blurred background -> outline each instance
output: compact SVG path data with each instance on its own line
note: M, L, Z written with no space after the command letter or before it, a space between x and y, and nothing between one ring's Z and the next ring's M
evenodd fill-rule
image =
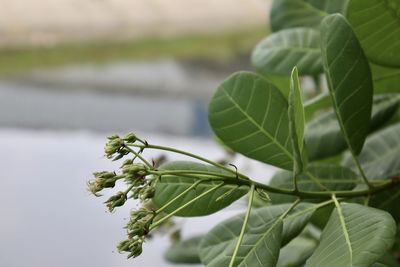
M123 266L171 266L162 259L162 255L170 243L168 235L161 235L146 244L142 256L134 260L126 260L126 255L120 255L115 250L116 243L125 238L124 226L131 207L123 207L112 214L108 213L102 199L96 199L86 191L86 183L93 171L110 170L118 168L103 157L103 148L106 136L113 133L122 134L133 131L151 143L175 147L193 152L212 159L224 157L224 151L213 141L207 120L207 104L218 84L233 72L239 70L250 70L249 55L254 45L268 33L269 0L14 0L0 0L0 146L4 152L0 155L1 172L0 201L3 205L0 221L0 267L50 266L65 267L94 266L98 267ZM243 209L244 203L237 202L226 211L208 217L177 221L185 238L204 232L223 219ZM238 158L235 162L243 172L255 172L261 168L257 163ZM159 152L144 154L149 158L161 156ZM168 160L183 159L174 155L168 155ZM272 171L268 169L262 175L267 176Z

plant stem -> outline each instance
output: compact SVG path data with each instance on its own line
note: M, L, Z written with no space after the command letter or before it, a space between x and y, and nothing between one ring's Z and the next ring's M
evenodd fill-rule
M151 169L153 169L152 163L151 165L146 159L144 159L140 154L129 147L128 146L126 143L124 147L129 151L135 155L137 157L145 164Z
M207 181L205 180L198 180L188 188L182 192L177 196L168 202L155 212L157 214L161 213L161 212L167 208L167 207L190 191L202 182Z
M227 171L236 175L236 171L229 168L223 165L194 154L174 148L156 145L153 145L149 144L145 145L129 144L129 146L132 146L142 148L157 149L176 153L191 157L210 164L226 171ZM246 176L238 173L238 176L245 179L250 179Z
M390 188L395 185L391 180L386 182L381 185L377 185L370 189L361 190L355 191L317 191L319 192L311 191L298 191L296 192L291 189L285 189L274 187L247 179L237 178L233 179L230 175L227 176L222 174L212 173L212 175L215 175L215 180L223 181L225 185L235 185L242 186L242 185L251 187L252 184L255 184L255 188L259 188L269 192L281 194L297 196L303 199L318 199L331 198L332 193L334 193L339 197L354 197L363 196L376 193L384 190ZM185 172L177 171L168 171L168 175L176 175L181 177L185 177L197 179L213 179L210 177L210 173L206 172L196 171L183 171ZM167 175L162 171L151 171L158 175ZM203 178L200 176L205 176Z
M204 192L198 196L189 201L174 211L170 213L153 224L151 225L150 230L154 229L155 228L174 215L178 212L182 210L193 203L199 199L212 192L216 190L225 184L223 182L219 184Z
M254 184L252 184L250 190L249 195L250 193L248 204L247 211L245 215L244 222L243 222L241 231L232 256L231 259L229 266L229 267L233 267L237 254L244 236L244 235L250 215L253 201L255 188Z
M368 187L369 189L373 189L374 187L368 180L364 171L363 170L361 165L359 161L357 156L355 155L354 154L352 150L350 149L352 155L357 167L358 168L361 175L364 181Z

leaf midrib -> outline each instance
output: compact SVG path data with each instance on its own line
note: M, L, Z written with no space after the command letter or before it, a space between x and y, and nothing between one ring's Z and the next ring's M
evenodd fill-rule
M292 160L293 160L293 157L291 153L289 153L289 151L278 142L263 128L239 106L235 100L230 96L226 90L226 88L222 86L222 90L223 92L233 105L250 121L255 127L259 129L259 131L266 135L271 142L275 144Z
M346 225L345 220L342 209L339 203L335 201L335 203L337 210L343 233L343 234L345 238L346 244L348 248L349 252L350 259L351 265L353 262L353 250L351 244L350 238Z

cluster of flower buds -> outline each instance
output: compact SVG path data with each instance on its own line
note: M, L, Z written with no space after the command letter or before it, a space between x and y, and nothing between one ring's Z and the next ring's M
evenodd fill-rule
M153 198L155 192L154 183L154 179L148 177L151 173L151 167L145 164L134 162L135 160L142 151L134 152L128 145L132 144L137 141L146 144L131 133L122 138L117 135L110 136L105 146L105 153L106 157L115 161L120 159L130 153L135 154L134 159L126 159L122 164L120 173L110 172L98 172L94 173L95 179L88 182L88 186L90 191L97 196L99 192L105 188L113 188L118 179L123 179L128 187L125 192L119 192L109 198L105 203L111 213L116 208L124 205L129 197L143 201ZM142 252L142 245L150 230L151 225L156 213L147 208L143 207L131 212L130 219L126 226L128 234L128 238L120 243L117 248L121 252L129 252L128 258L139 256ZM145 202L144 205L150 202Z
M93 193L94 195L99 196L98 193L99 192L105 188L112 188L116 185L115 184L118 179L122 178L122 176L118 176L115 172L111 172L103 171L101 172L97 172L93 173L95 179L90 181L87 183L89 191Z
M129 151L125 146L125 144L132 144L136 142L137 138L135 134L131 133L129 133L123 138L122 138L117 135L113 135L108 137L108 141L105 146L104 150L107 158L112 158L114 162L115 161L122 158L123 157L129 153Z
M117 247L119 252L129 252L128 258L135 257L139 256L142 252L142 245L145 240L147 234L148 234L150 226L155 216L154 212L144 208L140 208L139 210L135 210L131 212L131 216L126 228L128 232L128 239L125 240L119 243Z
M155 190L153 185L152 185L151 181L147 180L146 177L149 173L149 171L146 165L139 163L133 163L132 160L125 160L122 166L122 172L124 176L126 183L133 186L131 192L132 190L132 198L137 199L144 200L152 198L154 195Z

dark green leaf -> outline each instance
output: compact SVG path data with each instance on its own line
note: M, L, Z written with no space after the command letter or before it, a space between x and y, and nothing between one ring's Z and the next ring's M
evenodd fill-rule
M379 193L375 194L370 198L369 205L386 211L390 213L397 222L400 222L400 211L399 207L400 199L400 186L397 186L393 188L392 189L383 191Z
M340 127L344 135L347 144L356 156L360 153L369 130L371 115L373 90L371 74L369 64L351 27L342 15L337 14L326 16L321 24L321 44L322 58L330 92L334 108L337 115Z
M287 205L271 206L254 210L251 214L248 223L248 225L239 249L234 266L250 266L254 267L275 266L278 259L279 252L281 245L287 244L289 241L300 233L307 223L314 210L312 209L313 205L309 204L300 204L283 220L279 218L291 205ZM244 219L244 214L241 214L225 221L214 227L203 239L200 245L200 257L203 263L209 267L213 267L228 266L239 236Z
M388 127L383 130L376 133L369 137L362 152L358 157L364 171L369 179L381 179L398 175L400 174L400 133L400 122L398 124ZM350 155L346 154L344 161L344 165L355 169L354 163Z
M236 187L232 185L226 185L201 198L182 210L175 214L177 216L201 216L210 214L224 208L243 196L248 192L248 187L239 187L230 194L220 200L216 201L218 197ZM185 177L185 175L163 175L156 184L156 191L153 200L154 204L160 208L183 192L196 182L198 179L190 177ZM183 161L177 161L165 164L160 167L159 170L176 170L207 171L222 174L231 174L213 166L191 162ZM210 189L221 182L209 181L207 182L203 182L167 207L164 212L171 213L192 199ZM234 175L231 179L235 179ZM207 177L202 176L203 179Z
M201 262L199 256L198 248L201 240L204 236L196 236L183 241L181 241L173 245L165 252L164 256L167 261L174 263L198 264L202 263Z
M307 124L305 139L309 159L314 160L321 159L337 155L346 149L346 142L341 131L335 115L333 112L328 112L316 117ZM391 95L379 95L374 98L374 102L369 132L372 132L378 129L390 120L398 109L400 101L400 97Z
M210 103L209 108L209 120L212 128L217 136L229 147L233 150L251 158L282 168L290 170L293 168L293 159L289 133L289 123L287 111L288 107L287 101L278 89L262 77L255 74L243 72L239 72L231 76L220 85Z
M298 182L299 190L304 191L331 191L350 190L354 188L356 184L361 181L354 172L347 168L335 165L323 164L317 164L313 163L308 165L305 174L298 176ZM293 189L292 173L288 171L280 171L275 174L271 180L270 185L276 187L286 189ZM295 198L294 196L270 193L272 203L276 204L292 202Z
M383 256L393 244L396 231L396 225L392 217L387 212L357 204L342 203L334 209L326 226L322 233L320 243L313 254L307 262L306 266L310 267L314 266L318 267L359 266L370 266Z
M364 50L369 59L376 64L395 67L400 67L400 2L396 0L351 0L348 5L347 12L347 18L353 27L356 34L359 39Z
M301 75L314 75L322 73L323 69L321 59L321 52L319 46L319 34L317 30L306 28L294 28L280 31L269 35L258 44L253 51L252 58L252 63L260 72L267 73L285 75L290 75L294 66L297 66Z
M330 13L335 13L344 11L347 0L274 0L271 12L271 26L273 31L277 31L285 28L300 27L318 27L323 17Z
M400 93L400 68L390 68L379 66L380 65L371 64L371 69L373 78L374 88L374 92L375 94L380 93Z

